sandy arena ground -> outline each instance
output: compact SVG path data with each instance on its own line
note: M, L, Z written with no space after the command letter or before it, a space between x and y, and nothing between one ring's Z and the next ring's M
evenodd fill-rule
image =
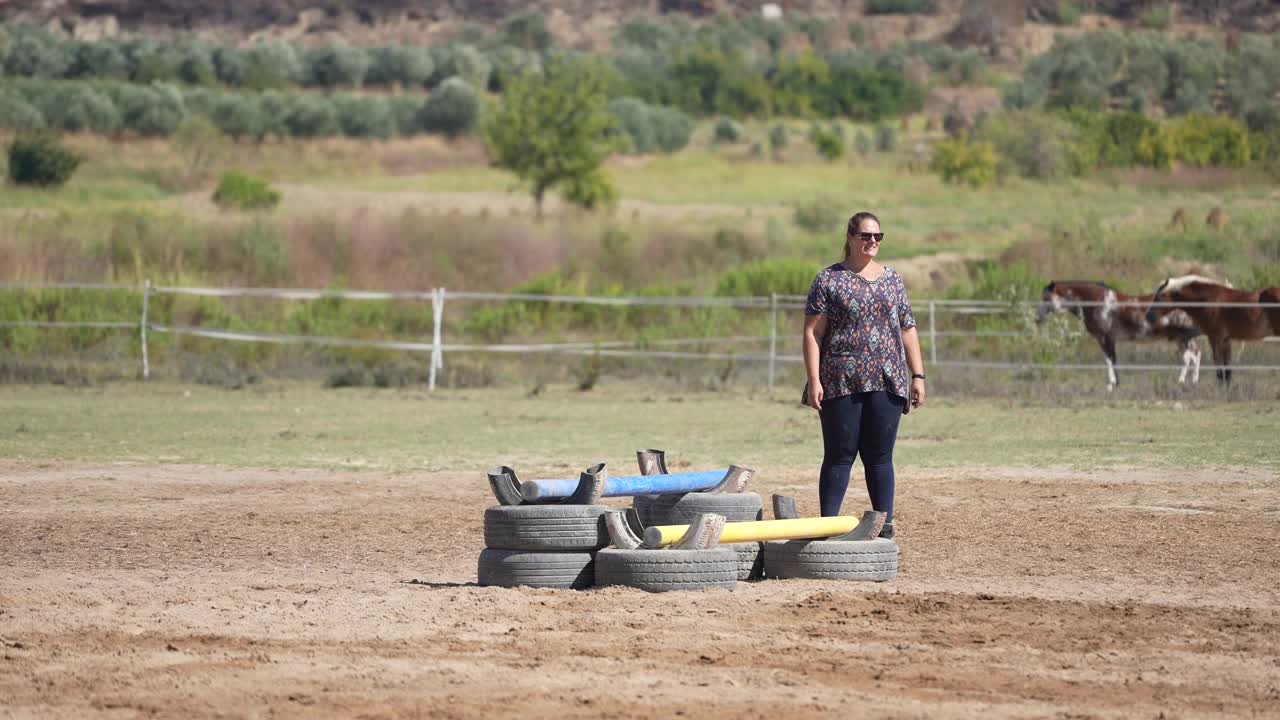
M901 575L895 582L765 581L726 591L653 595L618 588L582 592L474 587L487 487L478 473L388 475L117 464L0 463L0 717L274 716L581 717L845 717L1278 717L1280 711L1280 485L1273 474L1254 471L1085 473L1066 469L988 469L930 474L899 468ZM813 511L812 468L758 479L756 491L794 493ZM850 496L854 509L864 504L860 486Z

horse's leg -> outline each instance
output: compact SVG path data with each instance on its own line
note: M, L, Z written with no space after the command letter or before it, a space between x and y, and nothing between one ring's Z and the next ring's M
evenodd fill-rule
M1179 374L1178 381L1179 385L1184 385L1192 362L1191 349L1193 340L1187 339L1181 339L1178 343L1184 363Z
M1115 370L1116 357L1115 344L1115 340L1113 336L1109 334L1105 334L1098 337L1099 344L1103 352L1108 376L1107 391L1111 392L1118 383L1118 379Z
M1230 368L1231 356L1231 348L1229 335L1222 337L1214 338L1211 344L1215 363L1218 367L1215 372L1217 378L1220 384L1229 386L1231 378Z
M1194 369L1192 377L1192 384L1197 386L1199 381L1202 352L1197 338L1190 338L1188 341L1188 352L1194 365Z

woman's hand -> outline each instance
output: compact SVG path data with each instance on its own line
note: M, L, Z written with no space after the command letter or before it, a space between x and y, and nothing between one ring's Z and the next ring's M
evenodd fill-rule
M910 401L913 409L921 407L925 402L926 395L925 382L923 378L913 378L911 382L910 395Z
M818 411L821 411L821 404L824 397L824 392L821 383L811 383L809 385L808 402L809 406Z

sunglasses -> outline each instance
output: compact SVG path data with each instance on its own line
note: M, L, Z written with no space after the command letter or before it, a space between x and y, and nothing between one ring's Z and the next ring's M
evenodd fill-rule
M863 241L874 241L878 243L882 241L884 237L884 233L882 232L875 233L865 232L858 232L853 235Z

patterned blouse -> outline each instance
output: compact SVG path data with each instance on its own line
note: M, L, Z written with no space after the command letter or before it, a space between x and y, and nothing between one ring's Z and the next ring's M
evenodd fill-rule
M839 262L819 271L808 294L805 315L825 315L827 319L826 335L820 340L819 377L825 397L832 398L863 392L884 391L909 399L910 379L901 331L916 326L902 278L896 271L886 266L877 281L866 280Z

